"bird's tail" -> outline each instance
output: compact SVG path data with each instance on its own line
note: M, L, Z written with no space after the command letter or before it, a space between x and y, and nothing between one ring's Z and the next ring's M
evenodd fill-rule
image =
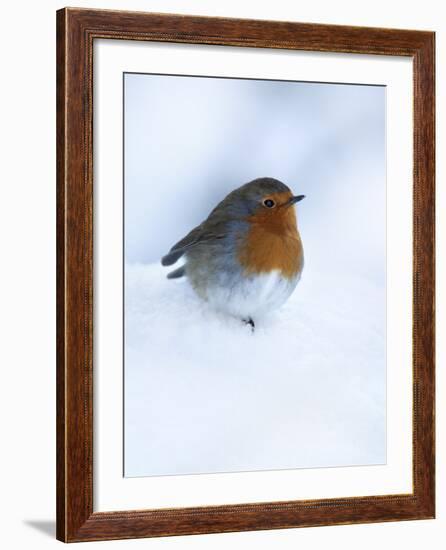
M183 277L185 274L185 266L182 266L177 269L169 273L167 276L168 279L174 279Z

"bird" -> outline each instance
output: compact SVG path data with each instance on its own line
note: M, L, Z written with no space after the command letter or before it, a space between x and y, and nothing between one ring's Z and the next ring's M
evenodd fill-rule
M300 279L304 264L303 244L298 229L294 205L303 199L306 195L294 195L289 187L277 179L269 177L259 177L233 190L213 209L205 220L174 245L161 260L162 266L171 266L183 257L185 263L167 275L168 280L186 277L197 295L215 310L227 315L238 318L255 329L256 320L283 305L294 291Z

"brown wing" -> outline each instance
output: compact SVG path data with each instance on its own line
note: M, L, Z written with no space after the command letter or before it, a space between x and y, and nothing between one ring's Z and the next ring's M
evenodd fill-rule
M233 191L213 209L206 220L198 226L191 230L184 238L177 242L161 260L162 265L167 266L174 264L189 249L204 242L213 241L224 238L227 232L227 222L230 217L228 210L231 197L234 193Z
M196 227L192 230L182 239L175 244L166 255L162 257L161 262L163 266L168 266L174 264L185 252L189 248L195 245L199 241L202 230L202 225Z
M162 257L161 262L163 266L168 266L174 264L186 252L198 244L211 241L217 240L225 237L226 233L225 228L225 224L221 222L213 223L209 218L207 220L192 230L182 239L175 244L166 255Z

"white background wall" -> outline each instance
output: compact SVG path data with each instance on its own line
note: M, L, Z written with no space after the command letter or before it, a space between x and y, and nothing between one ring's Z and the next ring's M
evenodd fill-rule
M35 549L55 547L54 532L55 504L55 10L65 4L59 1L10 3L2 6L2 85L1 89L2 191L0 217L2 241L1 296L2 324L2 395L0 400L2 424L2 435L0 504L2 521L1 544L8 549L26 547ZM444 285L437 290L438 352L437 462L438 472L437 520L429 521L350 526L101 543L101 548L143 547L164 549L251 548L292 548L299 547L353 549L359 546L364 549L396 546L404 548L443 548L440 537L446 537L446 496L445 489L446 447L444 433L446 422L445 344L441 337L445 327L446 301ZM218 3L203 0L91 1L76 0L78 6L299 21L436 30L437 34L437 151L444 151L446 123L444 99L446 92L446 22L440 1L426 0L422 3L406 0L361 3L351 0L315 0L311 2L226 0ZM444 188L445 162L438 153L438 216L438 280L445 279L446 222L442 214L446 206L446 192Z

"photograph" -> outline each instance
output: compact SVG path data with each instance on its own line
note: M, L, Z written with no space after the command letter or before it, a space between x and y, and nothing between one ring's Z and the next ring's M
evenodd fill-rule
M446 19L442 2L426 0L420 5L401 0L284 2L175 0L82 0L73 7L57 2L5 2L2 6L3 113L2 202L2 382L2 547L6 550L57 550L62 544L87 543L78 549L127 550L440 550L446 539L446 367L446 292L442 290L446 276L446 154L446 111L443 100L437 109L436 96L446 98Z
M127 72L123 74L124 332L124 477L138 477L380 465L386 464L386 86L374 85Z
M341 22L337 7L321 22L299 15L276 20L243 15L60 8L56 18L57 237L56 256L56 538L65 542L220 534L303 528L303 537L325 536L333 526L433 519L435 515L435 36L433 21L410 20L408 26L380 26L378 21Z

